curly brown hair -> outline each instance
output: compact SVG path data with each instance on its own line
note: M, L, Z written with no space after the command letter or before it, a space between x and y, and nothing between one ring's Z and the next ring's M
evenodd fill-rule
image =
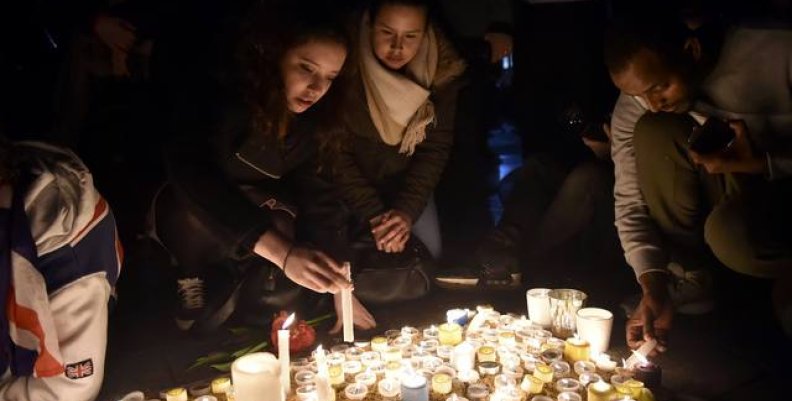
M317 127L316 133L323 153L326 157L338 150L334 136L342 133L343 107L346 102L352 77L350 57L353 50L346 10L328 0L313 0L304 2L260 1L252 9L243 28L237 52L245 99L253 115L252 128L267 135L276 135L278 127L289 117L280 67L280 61L288 50L312 41L322 41L340 44L347 50L347 61L323 99L311 108L310 114Z

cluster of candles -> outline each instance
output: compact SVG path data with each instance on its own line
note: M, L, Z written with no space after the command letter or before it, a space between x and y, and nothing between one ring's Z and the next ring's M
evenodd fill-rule
M290 401L334 401L337 395L346 400L361 400L375 394L388 401L425 401L432 400L463 401L575 401L645 400L652 395L643 387L659 384L659 368L644 360L633 364L632 369L621 367L606 354L591 355L589 343L576 337L561 339L525 318L501 314L489 307L479 306L475 314L466 310L454 310L447 312L447 323L422 329L410 327L389 331L368 341L336 345L327 351L320 346L313 354L313 358L298 358L289 362L279 376L283 396ZM236 401L249 401L240 398L237 390Z

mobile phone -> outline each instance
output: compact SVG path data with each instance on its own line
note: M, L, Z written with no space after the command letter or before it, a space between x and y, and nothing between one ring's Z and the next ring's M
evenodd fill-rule
M725 150L731 147L735 137L735 133L728 123L718 118L711 117L700 127L696 127L688 138L689 149L700 154L710 154Z

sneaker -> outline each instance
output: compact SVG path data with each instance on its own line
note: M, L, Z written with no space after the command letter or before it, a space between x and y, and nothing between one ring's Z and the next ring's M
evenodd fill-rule
M194 324L196 319L203 313L205 306L205 287L203 279L196 277L188 277L177 280L177 291L179 298L179 307L175 319L176 324L179 329L183 331L188 331Z
M700 270L685 271L683 267L673 262L668 265L668 269L671 276L671 282L669 285L669 295L674 305L676 312L685 315L699 315L709 313L714 307L714 301L712 289L712 278L708 271ZM620 306L624 311L628 319L637 307L641 298L641 294L636 294L631 296L621 303Z

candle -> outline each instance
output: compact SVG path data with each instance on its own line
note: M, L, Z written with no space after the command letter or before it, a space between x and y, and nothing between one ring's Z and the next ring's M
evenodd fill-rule
M439 326L439 340L441 345L450 345L452 346L460 344L462 341L462 330L461 326L453 322L449 322Z
M351 347L345 351L345 356L347 360L358 361L361 357L363 353L362 349L358 347Z
M474 369L475 363L475 348L468 342L462 342L454 348L452 356L452 366L459 372Z
M598 381L589 385L587 391L587 401L609 401L615 392L614 388L609 384L603 381Z
M436 352L439 345L439 341L432 339L428 340L422 340L419 344L419 348L429 353L434 353ZM451 347L449 346L444 346L447 347Z
M440 346L439 345L436 349L437 356L441 358L446 361L450 360L452 354L454 349L452 346L444 345Z
M402 369L402 365L400 362L392 361L386 364L385 369L385 375L387 378L398 379L401 375Z
M533 375L545 383L551 383L553 380L553 368L547 365L536 365Z
M399 396L400 392L400 383L396 380L387 378L382 380L378 384L378 391L381 396L385 398L395 398Z
M573 362L582 361L587 361L590 356L590 347L589 343L585 340L576 337L572 337L567 339L564 349L564 354L565 358Z
M185 388L180 387L171 389L166 392L166 401L188 401L188 394Z
M635 376L634 374L635 379L644 383L647 388L652 389L660 387L662 379L662 369L657 365L648 361L646 361L636 365L634 370Z
M495 377L494 381L494 385L495 389L507 388L516 387L516 380L508 375L500 374Z
M512 331L503 331L498 334L498 343L502 345L510 346L516 344L515 335L516 334Z
M526 294L528 314L530 320L535 323L545 328L549 327L551 323L549 294L551 290L544 288L536 288L527 291Z
M316 374L309 370L302 370L297 372L296 372L294 377L295 383L299 386L304 386L315 382Z
M500 370L500 365L496 362L480 362L479 365L479 373L482 375L497 375Z
M586 373L592 373L596 372L596 366L593 362L587 361L578 361L574 363L574 371L579 375Z
M388 346L382 353L382 357L384 361L388 362L393 361L400 361L402 358L402 350L395 346Z
M459 381L465 383L469 384L479 382L480 376L476 371L471 369L472 370L467 370L459 372L456 376Z
M379 362L381 359L381 354L378 352L372 351L368 351L370 352L365 352L360 356L360 360L364 367L365 366L369 366L376 362Z
M215 396L209 395L202 395L197 397L192 401L218 401L218 400Z
M347 289L342 289L341 294L342 298L343 334L344 342L350 343L354 342L354 328L353 313L352 290L351 288ZM349 262L344 262L344 268L347 281L351 283L351 266Z
M467 395L472 401L485 401L489 395L489 391L486 385L480 384L473 384L468 386Z
M362 364L358 361L347 361L342 364L342 368L345 375L354 375L361 372L362 370Z
M581 385L579 381L575 379L569 378L562 378L556 382L556 390L559 392L576 392L581 389Z
M452 394L450 397L446 398L446 401L468 401L466 398L459 396L456 394Z
M552 397L541 395L537 395L532 398L531 397L531 401L556 401L551 398Z
M571 370L570 366L567 362L559 360L560 361L553 361L550 365L554 372L555 377L560 377L565 376L569 374Z
M369 387L375 385L377 381L377 376L375 373L368 371L355 375L354 380L355 382L364 384Z
M368 392L367 386L361 383L354 383L346 386L344 392L347 399L352 400L361 400L365 398Z
M372 351L381 352L385 351L388 345L388 341L386 337L378 336L373 338L372 338L370 346L371 346Z
M414 327L408 326L406 326L401 328L401 337L404 337L410 340L410 341L414 341L418 339L420 333L418 329Z
M426 339L437 339L439 335L439 332L436 326L433 325L428 328L423 330L423 338Z
M317 372L315 378L315 383L317 390L317 401L331 401L335 400L335 393L333 390L329 381L329 375L325 352L322 346L320 344L315 352L314 356L317 366Z
M408 374L403 376L401 382L401 393L403 401L429 401L429 391L426 378L422 375L417 374L413 372L414 373Z
M580 394L573 392L560 392L557 398L558 401L582 401L582 398Z
M211 383L211 392L216 395L223 395L231 390L231 379L228 377L221 377L214 379Z
M603 353L598 355L594 358L596 363L597 368L603 372L607 373L612 372L616 369L617 365L617 361L612 361L608 354Z
M303 385L298 387L295 391L298 399L302 401L312 401L317 398L317 387L312 384Z
M617 388L617 390L628 395L633 398L636 399L640 398L644 387L644 383L634 379L628 379L623 385L621 389Z
M329 364L328 369L328 373L329 383L334 386L344 383L345 380L344 375L343 366L340 364Z
M601 376L595 373L583 373L579 375L579 382L580 380L582 386L588 386L589 384L598 382L603 380Z
M541 354L541 359L546 362L549 363L556 361L561 360L563 356L563 352L558 349L553 348L545 350Z
M534 376L530 375L525 375L521 384L521 388L525 393L529 394L538 394L542 392L544 385L544 381Z
M495 362L497 358L494 347L490 346L483 346L479 348L477 353L479 362Z
M430 372L434 372L438 368L443 365L442 359L437 357L430 356L423 359L421 366L424 369Z
M282 400L284 395L280 380L280 365L275 356L269 353L256 352L240 357L233 362L231 368L235 400L240 401L265 401Z
M293 322L295 317L293 312L284 322L281 329L277 332L278 344L278 354L280 362L280 376L281 384L285 397L290 393L291 389L290 366L290 353L289 349L290 333L289 328Z
M628 358L624 363L624 367L628 369L633 369L634 366L641 362L646 361L646 356L650 355L651 353L657 345L657 341L653 339L644 342L637 350L633 351L633 355Z
M452 389L452 377L444 373L440 373L436 374L432 377L432 391L439 394L445 395L450 393Z

